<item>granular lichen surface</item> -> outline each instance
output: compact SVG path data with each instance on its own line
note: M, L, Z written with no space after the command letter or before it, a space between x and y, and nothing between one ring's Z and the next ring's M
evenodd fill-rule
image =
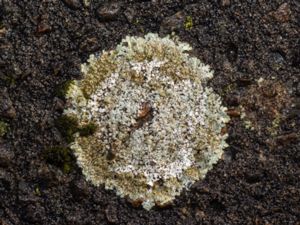
M227 135L222 131L229 119L219 97L212 89L207 86L207 81L212 78L213 74L209 67L196 58L191 56L187 53L192 48L186 43L181 42L175 37L160 38L158 35L149 33L144 37L125 37L115 50L104 51L97 56L91 55L87 64L82 64L83 79L72 82L66 96L69 106L64 113L68 116L77 117L80 127L92 123L98 126L92 135L82 137L78 132L70 146L74 149L78 163L87 179L97 186L104 184L105 188L115 190L119 196L126 197L133 202L142 204L144 208L149 210L155 205L163 206L171 202L184 188L188 189L196 181L204 178L207 173L222 155L223 149L227 146L225 140Z

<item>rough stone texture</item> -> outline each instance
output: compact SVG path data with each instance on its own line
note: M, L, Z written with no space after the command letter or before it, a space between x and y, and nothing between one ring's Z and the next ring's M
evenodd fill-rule
M299 25L300 5L298 1L291 0L257 1L231 1L230 6L224 7L217 1L176 0L168 1L124 1L123 9L130 8L135 11L134 20L130 23L120 10L117 20L101 23L95 11L101 6L100 1L92 1L89 7L72 10L63 1L38 1L1 0L0 5L0 86L2 91L6 86L8 95L16 111L16 118L10 121L10 131L5 137L9 150L14 152L13 166L0 168L0 223L21 225L42 224L52 225L63 224L78 224L83 225L116 223L136 225L153 224L157 225L216 224L299 224L300 210L299 202L300 190L299 178L300 174L299 132L300 120L297 105L289 104L285 110L287 114L280 126L279 133L274 138L245 128L242 120L238 117L233 117L228 127L229 137L224 161L220 161L208 174L205 180L195 184L191 190L182 194L170 207L147 212L139 208L134 208L125 201L101 187L97 188L88 183L87 196L78 201L70 190L71 184L75 178L83 176L77 167L68 174L64 174L59 168L48 164L43 158L43 151L50 146L65 144L53 122L62 112L55 109L55 89L68 79L78 79L80 75L79 65L84 62L91 53L79 47L86 38L96 38L99 50L112 49L127 35L142 35L149 32L158 32L163 20L183 10L193 18L193 26L191 30L179 29L177 33L183 41L190 43L195 49L194 54L215 70L215 76L210 85L223 97L226 105L237 105L242 104L240 96L244 93L261 77L282 82L287 87L294 102L299 102L299 76L300 72L299 35ZM284 3L288 3L290 10L289 20L283 23L268 14L277 10ZM37 35L36 30L41 17L48 14L46 21L52 30L41 35ZM18 193L18 185L21 180L25 180L29 187ZM24 201L26 195L30 201L20 204L19 193ZM113 210L113 217L108 218L105 211ZM36 213L37 222L32 222L32 212ZM270 66L275 59L279 66ZM279 53L283 57L273 56L274 52Z
M64 3L65 1L65 3L69 8L74 9L79 9L81 7L80 0L63 0Z
M120 2L115 1L111 1L111 2L105 4L99 7L96 11L98 16L101 21L105 21L114 20L116 19L121 9L121 5Z
M6 88L2 89L4 90L0 90L0 116L3 117L12 119L16 117L16 111L10 98Z
M292 12L291 11L290 7L288 3L283 3L283 4L279 6L277 10L271 13L278 22L287 22L290 18Z
M0 140L0 153L1 151L0 158L0 167L2 167L6 168L12 166L13 166L14 153L12 148L5 143L2 143L1 138Z

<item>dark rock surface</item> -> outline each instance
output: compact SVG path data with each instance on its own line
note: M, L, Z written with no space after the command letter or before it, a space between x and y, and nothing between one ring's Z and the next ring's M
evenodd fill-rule
M234 224L300 224L300 145L299 134L300 120L299 116L300 70L299 36L300 32L300 4L296 0L252 1L216 0L212 1L181 0L159 1L91 1L89 6L85 7L83 1L73 0L40 1L0 0L0 120L8 120L10 128L4 139L5 146L0 144L0 224L26 225L39 224L55 225L72 224L86 225L97 224L143 225ZM64 106L63 99L56 95L57 88L70 79L77 79L81 77L80 64L86 61L89 54L113 48L127 35L143 35L149 32L167 34L173 31L183 40L194 47L193 54L212 67L215 75L211 83L212 88L222 96L225 105L229 106L232 119L227 128L229 134L228 141L229 145L222 158L207 175L205 179L194 184L191 190L183 192L171 205L165 208L157 208L148 212L140 208L136 208L113 192L104 190L103 186L95 187L85 181L80 169L76 166L65 171L45 160L44 153L51 146L67 146L54 122L60 116ZM247 99L255 100L246 96L261 77L282 84L288 93L290 103L280 110L278 115L284 115L276 126L275 134L246 129L240 115L239 106L244 105ZM254 112L264 113L263 117L272 125L267 109L260 110L250 109ZM264 127L263 120L259 120L260 126ZM272 93L266 95L268 99L273 97ZM258 104L252 104L256 107L262 107Z
M121 2L113 1L106 3L105 4L100 6L96 11L98 16L101 21L105 21L116 20L121 9Z
M10 98L7 92L7 89L5 88L2 90L0 90L0 116L3 117L12 119L16 117L16 111Z

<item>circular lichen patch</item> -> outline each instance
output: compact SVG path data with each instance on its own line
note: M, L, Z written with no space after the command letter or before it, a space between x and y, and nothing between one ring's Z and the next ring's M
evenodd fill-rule
M96 125L93 134L84 136L76 133L72 144L78 163L87 179L97 186L103 184L106 188L115 190L117 194L128 199L133 202L142 204L145 209L150 209L155 205L164 205L172 201L184 188L188 188L196 181L203 178L221 156L223 149L227 146L225 142L227 135L222 133L222 129L229 119L225 112L226 108L222 106L220 98L211 88L207 87L207 82L213 75L210 69L199 60L188 55L187 51L192 50L189 45L168 37L162 38L155 34L147 34L144 38L136 37L127 37L119 44L115 50L102 52L98 57L91 55L87 64L82 65L83 79L72 82L68 89L66 98L70 106L65 110L64 115L77 117L80 127L91 123Z

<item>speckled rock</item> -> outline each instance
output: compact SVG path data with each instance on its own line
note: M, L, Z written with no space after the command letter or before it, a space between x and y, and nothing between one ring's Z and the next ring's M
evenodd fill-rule
M121 9L121 3L116 1L114 1L105 4L99 7L96 12L98 16L100 21L108 21L117 19L117 15L118 16Z
M11 100L7 91L7 89L5 89L0 91L0 116L5 117L11 119L15 118L16 116L16 111Z

